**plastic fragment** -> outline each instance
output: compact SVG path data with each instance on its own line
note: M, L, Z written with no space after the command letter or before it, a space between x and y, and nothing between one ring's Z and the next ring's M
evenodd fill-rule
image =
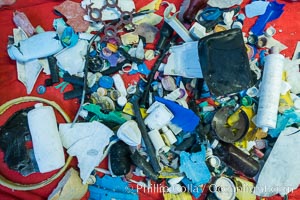
M163 98L157 97L155 97L155 100L164 104L165 104L168 109L173 113L174 117L171 121L174 124L178 126L184 130L185 131L193 131L199 123L200 119L194 112L190 110L185 108L178 104L174 102Z
M99 200L97 199L106 200L116 199L129 200L138 200L137 190L131 189L128 184L128 183L124 182L120 177L113 178L109 176L105 175L105 176L101 178L97 176L96 179L96 183L93 185L89 186L90 197L88 197L92 200Z
M182 151L180 154L180 172L184 172L189 179L196 185L199 185L207 183L210 181L211 175L206 165L205 161L206 151L204 146L202 146L202 150L199 152L190 154L186 152Z
M47 32L41 33L33 36L27 39L21 41L16 44L8 46L7 50L10 58L21 62L27 62L27 61L39 58L47 57L56 53L62 50L64 48L63 47L60 41L57 33L53 31L49 31Z
M65 1L59 5L54 7L54 9L61 13L63 15L67 18L67 24L68 24L73 27L76 32L83 32L87 30L89 26L89 22L88 22L83 19L83 17L86 11L82 8L81 9L80 3L75 2L71 1Z
M84 185L87 181L91 173L94 169L104 158L104 151L107 145L109 144L111 135L114 135L113 131L103 124L99 122L93 121L95 122L75 123L71 128L71 123L59 124L59 130L62 141L64 147L68 149L67 152L72 156L76 156L78 160L78 165L80 169L80 176Z
M283 12L283 6L284 8L285 4L280 4L275 1L273 1L269 3L265 13L259 17L255 24L251 29L251 31L253 34L258 36L263 34L263 32L267 23L276 19L280 17Z
M300 141L299 129L292 127L288 127L281 132L279 137L276 142L267 160L261 171L255 188L253 193L259 196L269 197L274 195L279 194L283 196L287 194L297 188L299 184L300 177L298 173L300 169L300 155L297 150L297 147ZM278 174L275 177L274 174Z
M31 23L25 14L25 13L19 11L15 11L13 15L13 20L16 26L21 28L26 34L28 37L32 36L35 32L35 30Z
M247 17L250 18L261 15L265 13L268 5L270 3L266 1L254 1L250 4L247 4L245 7L245 12Z

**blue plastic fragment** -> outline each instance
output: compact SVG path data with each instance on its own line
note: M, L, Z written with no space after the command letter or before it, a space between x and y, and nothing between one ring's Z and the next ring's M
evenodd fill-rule
M147 76L151 72L148 68L145 63L141 63L143 64L140 64L136 67L138 67L138 70L135 70L133 69L127 74L132 75L138 73L140 73Z
M284 114L279 114L277 118L277 122L276 127L275 129L270 129L268 132L269 135L274 138L277 138L280 134L286 127L291 125L295 123L299 123L300 121L300 114L296 112L293 110L288 110L283 113Z
M89 188L90 195L89 200L109 200L113 199L118 200L138 200L138 197L137 190L130 188L127 182L121 181L123 180L119 177L114 178L107 175L105 175L105 176L101 178L97 176L96 178L96 182L94 185L90 185Z
M205 9L204 8L203 12L200 13L201 16L204 20L209 21L213 21L218 19L222 14L221 10L218 8L214 7L210 7Z
M265 13L268 6L269 2L265 1L255 1L250 4L247 4L245 7L245 12L247 17L250 18L257 16L262 15Z
M201 151L196 153L192 153L192 154L182 151L180 154L180 168L179 166L180 171L185 173L187 178L191 180L194 185L199 185L204 184L209 182L211 178L211 175L209 170L205 162L206 153L206 149L204 145L201 145Z
M265 57L266 50L261 50L259 54L259 64L260 66L264 66L265 60L266 55Z
M263 15L259 16L259 17L255 24L251 29L251 32L255 35L260 36L258 35L262 35L267 23L276 19L280 17L283 12L283 6L284 8L285 4L280 4L275 1L269 3L266 11Z
M72 27L69 26L65 28L62 34L61 39L62 45L65 47L70 47L68 48L75 46L77 44L79 37L74 31Z
M159 97L157 97L156 95L155 100L164 104L165 104L167 108L171 111L174 116L174 118L170 121L174 124L178 126L183 129L183 131L189 132L194 131L194 130L199 123L200 119L192 110L188 109L187 109L176 103L172 101Z
M201 187L197 186L191 182L188 178L186 178L186 177L181 180L181 181L186 187L189 192L197 199L200 197L203 191Z

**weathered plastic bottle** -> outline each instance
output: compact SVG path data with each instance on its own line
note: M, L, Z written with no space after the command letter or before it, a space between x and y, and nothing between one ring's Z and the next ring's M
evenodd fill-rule
M254 159L232 144L223 142L220 141L217 146L213 149L214 155L218 156L221 160L234 170L242 172L245 176L249 177L253 177L259 172L260 166L258 162Z
M280 54L278 49L272 47L272 54L268 55L266 59L264 67L264 71L261 85L259 89L259 101L257 113L256 118L256 126L263 129L264 133L268 131L268 129L272 129L276 128L277 116L280 97L280 92L283 68L284 66L284 56Z

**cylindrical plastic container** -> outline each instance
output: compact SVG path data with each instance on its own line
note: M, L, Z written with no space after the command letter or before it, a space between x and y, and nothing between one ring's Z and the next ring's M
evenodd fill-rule
M57 123L53 108L49 106L42 106L42 104L36 104L35 109L31 110L28 114L28 123L31 134L34 152L34 153L38 166L40 172L43 173L52 171L61 167L65 164L65 160L63 148L59 134L58 130Z
M278 53L274 49L274 53L267 56L265 60L264 70L261 85L259 89L259 100L258 109L255 122L256 126L263 129L264 133L268 131L268 129L272 129L276 128L277 116L280 97L280 92L284 62L284 56Z

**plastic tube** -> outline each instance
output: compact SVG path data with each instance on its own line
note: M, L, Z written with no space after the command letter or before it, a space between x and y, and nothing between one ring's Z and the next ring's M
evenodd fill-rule
M267 56L265 62L264 69L261 86L260 85L259 94L260 94L257 114L256 119L256 126L263 129L264 133L268 131L268 129L272 129L276 128L277 115L280 96L280 92L284 62L284 56L278 53L278 51L273 47L273 53Z

